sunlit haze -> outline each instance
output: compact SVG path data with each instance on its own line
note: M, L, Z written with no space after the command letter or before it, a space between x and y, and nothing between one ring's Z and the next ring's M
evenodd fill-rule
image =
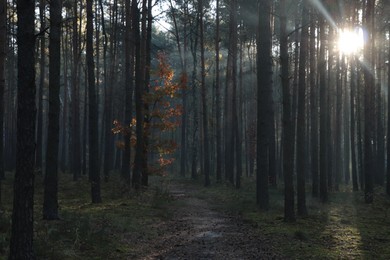
M354 54L358 53L362 49L364 45L364 41L363 32L361 28L358 29L353 31L348 29L340 30L338 38L338 48L340 53L347 55Z

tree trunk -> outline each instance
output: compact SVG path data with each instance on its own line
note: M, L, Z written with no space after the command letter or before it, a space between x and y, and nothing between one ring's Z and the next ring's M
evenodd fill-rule
M131 5L130 1L126 1L125 5L126 13L126 20L125 43L125 84L125 121L124 121L126 129L124 135L125 146L121 171L121 176L125 183L130 186L131 176L130 160L131 158L131 129L129 126L131 122L132 118L132 96L133 92L134 58L134 45L131 39L132 28L135 26L131 20ZM107 112L111 109L110 101L113 97L108 97L109 106ZM108 124L110 120L107 119L106 121ZM109 157L108 153L105 154ZM105 149L108 150L108 147Z
M199 0L199 5L198 10L200 13L199 19L200 31L200 39L201 65L201 90L202 108L203 116L202 114L203 124L203 128L204 162L204 170L205 180L204 184L206 187L210 185L210 167L209 144L208 121L207 94L205 78L206 76L204 50L205 46L204 41L204 28L203 11L204 13L203 6L203 1Z
M306 143L305 133L306 127L305 121L306 101L305 95L306 85L306 66L308 43L308 29L307 25L308 21L308 15L303 15L302 23L300 48L299 67L298 97L298 107L297 130L297 207L298 205L297 211L298 215L305 216L307 215L306 202L305 181L306 169L305 165L306 161L305 151ZM306 0L304 0L302 4L302 14L307 14L307 5Z
M390 141L388 137L387 140L387 174L386 191L388 196L390 196ZM390 62L386 65L388 65L388 80L387 85L388 83L388 99L387 103L388 107L388 112L387 131L387 135L389 138L390 134ZM389 43L388 56L388 60L390 60L390 45ZM390 24L389 26L389 34L390 32Z
M365 84L364 93L364 118L365 116L364 125L364 166L365 188L365 203L373 203L373 175L375 176L375 171L373 174L372 169L374 168L374 155L372 142L374 141L373 125L374 111L374 93L375 89L374 72L371 68L374 66L373 62L373 46L371 42L373 36L374 24L374 14L375 0L367 0L365 18L365 25L367 29L367 41L365 46L364 55L365 62L371 66L364 66L364 80Z
M73 165L72 169L73 173L73 180L76 181L80 177L81 173L81 164L80 125L80 115L79 117L80 110L79 105L80 101L79 80L79 64L80 52L79 47L78 28L77 19L73 19L73 37L72 41L73 49L73 56L72 79L72 92L73 96L72 101L72 148L72 161ZM78 10L77 6L79 1L75 0L73 4L74 11L73 13L74 17L78 17Z
M61 48L61 19L62 0L51 0L50 5L50 25L49 50L49 111L48 134L48 138L46 160L46 170L44 184L43 219L51 220L58 219L58 159L59 137L60 94L60 90Z
M220 1L216 0L216 37L215 41L216 65L215 71L216 75L215 81L216 87L216 154L216 174L217 182L221 182L222 178L222 149L221 145L222 141L221 128L221 101L220 78L220 22L220 18L219 14L220 10Z
M45 78L45 68L46 64L45 63L46 59L45 58L45 54L46 42L45 35L40 36L40 70L39 89L38 98L39 102L38 107L37 130L37 136L36 159L36 168L42 170L43 158L43 100L43 94ZM40 0L40 4L39 8L40 12L40 22L41 24L40 29L41 31L45 30L46 24L45 16L44 11L45 13L46 1L44 0Z
M137 137L135 156L133 177L132 181L132 185L138 190L141 184L142 164L143 142L143 101L142 103L143 91L144 69L145 63L142 61L145 48L141 43L139 21L140 23L140 13L136 1L133 1L133 17L134 30L135 52L135 58L136 62L135 67L136 68L135 75L135 90L136 122L136 139Z
M93 48L93 7L92 9L93 1L91 0L87 0L86 10L87 12L87 23L86 52L88 83L89 111L88 115L89 119L89 167L91 187L91 197L92 203L101 203L100 186L100 180L98 144L98 115L97 96L97 92L95 86L95 68L93 56L94 51Z
M328 166L327 157L327 141L329 141L326 135L327 133L327 100L327 95L325 77L326 68L325 51L325 23L324 19L321 15L319 18L320 42L320 49L318 67L320 79L320 181L319 185L320 191L320 198L322 202L328 202L327 177L327 170Z
M351 61L351 66L350 71L351 69L350 87L351 91L350 96L350 106L351 128L351 132L350 136L351 148L352 177L353 191L357 191L359 190L358 183L358 179L356 150L355 125L356 125L355 112L356 105L355 104L356 96L355 91L356 93L356 68L355 64L356 62L354 56Z
M260 208L264 210L268 210L269 206L268 181L269 171L269 159L270 133L272 121L271 115L272 105L272 73L271 40L272 36L270 22L271 2L268 0L264 0L260 2L259 9L259 17L257 45L257 81L258 91L257 120L257 155L256 159L257 163L257 202Z
M283 122L283 170L285 187L284 202L284 220L287 222L291 222L295 221L294 202L293 170L293 164L294 134L292 121L291 104L291 100L289 87L288 50L288 36L286 32L286 0L281 0L280 3L280 53L281 71L283 106L282 120Z
M35 259L33 248L33 230L34 178L35 156L35 130L36 111L35 62L35 58L34 54L35 50L35 1L27 0L17 0L17 40L18 74L17 85L18 89L17 104L17 138L16 167L14 183L14 193L12 217L12 226L10 242L10 252L9 259Z
M316 45L316 31L315 16L314 9L311 9L310 17L311 21L310 30L310 91L311 125L311 169L312 175L312 193L313 197L318 197L319 190L318 179L318 144L318 109L317 94L318 90L316 82Z

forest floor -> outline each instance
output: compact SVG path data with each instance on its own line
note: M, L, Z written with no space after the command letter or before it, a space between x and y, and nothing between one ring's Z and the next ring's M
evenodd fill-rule
M102 182L102 204L90 204L90 186L87 176L83 176L79 181L73 183L71 174L59 174L59 193L60 221L46 221L41 219L43 195L43 176L37 172L35 192L34 246L37 259L204 259L390 259L390 199L385 196L382 188L376 188L374 203L370 205L365 204L362 192L352 192L349 186L341 187L340 191L330 193L330 202L324 205L307 193L307 205L309 216L304 218L298 217L296 223L284 223L283 218L283 192L282 185L277 188L270 188L270 210L264 213L257 208L255 200L255 182L253 178L243 178L241 189L237 190L228 183L214 184L207 188L202 185L201 180L195 181L180 178L158 177L151 177L149 189L141 192L136 192L123 186L118 174L113 174L109 182ZM12 203L12 173L7 173L6 179L2 184L2 199L0 207L0 259L7 259L9 244Z
M155 249L151 254L145 257L145 259L284 259L272 245L270 241L265 239L260 233L249 224L244 222L241 218L218 211L212 208L212 204L204 199L196 197L199 191L199 187L176 182L171 182L168 189L170 194L175 201L174 213L171 219L162 226L159 230L164 230L163 235L159 238L159 242L154 245Z

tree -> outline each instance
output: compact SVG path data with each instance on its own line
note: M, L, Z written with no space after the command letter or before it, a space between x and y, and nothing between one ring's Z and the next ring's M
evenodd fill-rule
M220 41L220 14L219 16L220 8L220 1L216 0L216 26L215 49L215 74L216 94L215 92L216 98L216 154L216 176L217 182L220 182L222 178L222 149L221 145L222 140L221 129L221 104L220 81L220 68L219 64L220 58L220 47L219 49Z
M16 167L14 185L14 194L12 218L12 226L10 244L10 254L9 259L34 259L33 244L33 226L34 220L33 215L34 193L35 142L35 131L36 107L35 100L36 96L35 75L35 58L34 54L35 50L35 1L27 0L17 0L17 31L18 79L17 83L18 95L17 111L18 115L17 120L17 140Z
M203 141L204 151L203 155L204 165L204 170L205 180L204 184L206 187L210 185L210 167L209 144L208 118L207 99L207 94L205 78L206 77L205 62L205 57L204 52L205 54L204 31L204 20L203 18L204 14L203 1L199 0L198 3L199 20L200 32L200 43L201 65L201 91L202 111L203 133Z
M133 89L134 49L134 45L131 39L132 28L133 26L131 19L131 2L127 0L125 4L126 16L125 43L125 100L125 125L127 130L124 135L124 139L125 146L124 150L122 166L121 171L121 175L126 184L130 186L131 174L130 168L131 158L131 149L130 145L131 135L131 131L129 126L132 118L132 107L133 105L132 100ZM110 156L107 153L106 156ZM108 119L106 122L109 123Z
M73 49L73 54L72 77L72 140L72 159L73 165L72 169L73 173L73 180L77 180L81 174L81 143L80 134L80 104L79 106L80 100L79 75L80 49L80 40L78 36L78 25L77 20L78 14L78 10L77 6L79 1L75 0L73 4L73 13L74 17L72 25L73 33L72 43Z
M369 69L368 65L364 67L364 80L365 84L364 93L364 169L365 185L364 194L366 203L373 203L373 174L372 170L374 167L374 155L372 142L374 141L373 125L374 113L374 96L375 86L374 73L371 68L374 66L373 61L373 57L374 57L372 40L374 27L374 14L375 0L368 0L365 7L365 23L367 36L367 42L365 46L364 55L365 62L371 65Z
M324 19L321 15L319 18L319 34L320 46L318 66L319 75L320 101L320 178L319 182L320 194L320 198L322 202L328 202L327 181L327 170L328 166L327 161L327 138L326 134L327 122L327 107L326 100L327 96L326 89L325 73L326 71L325 48L325 43L326 39L325 34L325 23Z
M59 137L59 124L60 102L60 77L61 45L61 20L62 0L52 0L50 3L50 27L49 50L49 61L50 65L49 70L49 113L48 134L48 138L46 158L46 169L44 185L43 219L51 220L54 219L58 219L58 159Z
M286 32L286 0L281 0L280 5L280 51L281 73L282 87L283 109L283 119L282 117L283 125L283 169L285 190L284 199L284 220L287 222L295 221L294 200L293 171L293 155L294 139L291 108L291 100L289 87L288 52L288 36Z
M297 197L298 215L304 216L307 215L306 203L305 180L306 176L305 157L306 138L305 140L306 133L305 114L306 100L305 96L306 84L306 66L308 43L308 15L303 15L302 22L299 66L298 98L298 107L297 130ZM308 12L306 0L303 0L302 5L302 14L305 14Z
M388 139L387 142L387 176L386 189L387 195L389 195L390 197L390 159L389 161L390 155L390 143ZM390 68L390 63L389 61L388 64L388 88L388 111L390 111ZM390 113L388 113L388 119L387 136L390 136ZM388 50L388 60L390 61L390 45L389 43ZM390 34L390 23L388 29Z
M93 0L87 0L86 10L87 14L87 22L86 29L87 27L86 38L86 50L87 72L88 79L89 115L89 167L91 187L91 197L92 203L101 203L100 186L100 180L98 144L98 115L97 96L97 92L95 86L95 68L93 56L94 51L93 50Z
M4 145L3 141L4 131L4 104L5 80L5 72L6 50L6 40L7 42L6 25L7 25L6 20L7 13L6 10L7 4L6 0L0 1L0 203L1 201L1 181L4 177L4 165L3 150Z
M316 35L315 37L316 32L315 13L314 9L312 7L310 14L310 62L310 102L311 124L311 133L310 131L311 139L311 159L312 193L313 197L318 197L318 158L318 117L317 92L316 75Z
M268 210L269 206L268 181L269 148L270 142L270 134L272 119L270 116L272 108L272 74L271 39L272 37L270 19L271 7L271 1L267 0L262 0L258 6L259 10L258 32L257 39L257 85L258 89L257 124L257 155L256 159L257 163L257 186L256 190L257 194L257 202L260 208L264 210Z

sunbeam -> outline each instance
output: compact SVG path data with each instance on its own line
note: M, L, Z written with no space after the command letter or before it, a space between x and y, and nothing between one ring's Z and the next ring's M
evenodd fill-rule
M321 0L310 0L309 2L320 12L334 29L337 29L337 26L335 22L324 5L322 4Z

